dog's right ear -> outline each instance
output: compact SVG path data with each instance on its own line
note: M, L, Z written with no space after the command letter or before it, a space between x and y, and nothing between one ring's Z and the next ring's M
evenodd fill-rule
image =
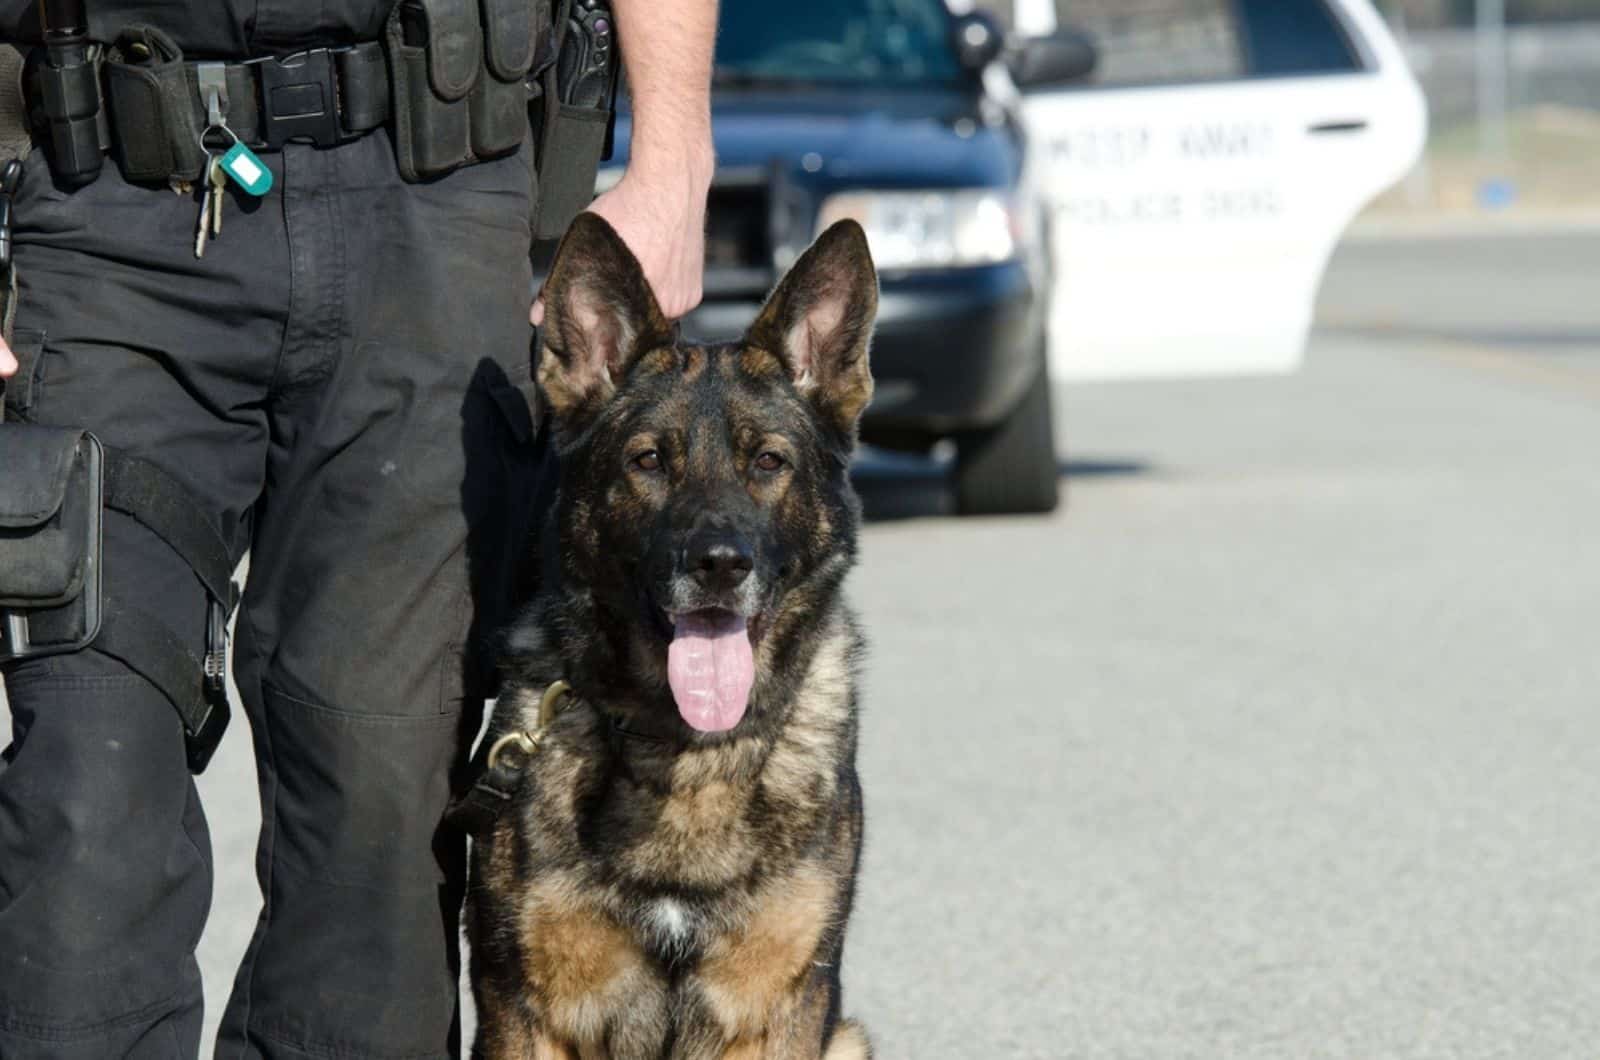
M637 260L609 223L595 213L583 212L577 215L560 243L543 290L545 321L538 370L539 384L557 420L575 423L604 403L641 354L673 341L673 332L659 307Z
M857 221L841 219L821 234L781 279L746 334L752 344L776 354L788 369L797 389L846 434L854 438L857 420L874 393L868 351L878 304L877 279L865 233Z

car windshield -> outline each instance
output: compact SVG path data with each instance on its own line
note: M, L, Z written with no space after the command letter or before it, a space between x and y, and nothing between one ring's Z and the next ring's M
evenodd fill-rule
M958 79L959 71L949 38L950 23L940 0L811 0L801 3L768 3L763 0L731 0L722 6L716 52L716 77L722 83L802 82L904 86L948 85Z

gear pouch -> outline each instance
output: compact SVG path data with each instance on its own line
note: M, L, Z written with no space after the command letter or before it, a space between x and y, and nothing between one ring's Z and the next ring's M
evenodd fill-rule
M392 10L384 37L390 61L393 102L393 135L400 174L409 182L428 180L469 164L509 154L520 147L528 133L526 73L532 68L549 16L548 4L517 0L480 0L474 4L443 0L405 0Z
M606 110L558 104L546 107L546 117L536 142L536 171L539 183L539 193L533 222L534 240L548 240L560 237L576 216L594 200L596 175L601 161L611 114Z
M0 550L0 661L81 650L96 638L101 620L101 532L103 501L103 452L93 434L81 429L44 427L22 423L0 423Z
M122 132L112 147L125 179L131 182L165 182L172 178L196 181L203 175L208 157L200 141L205 130L196 105L197 95L187 73L182 51L168 34L149 26L130 26L118 39L116 54L127 60L108 60L104 68L107 103Z

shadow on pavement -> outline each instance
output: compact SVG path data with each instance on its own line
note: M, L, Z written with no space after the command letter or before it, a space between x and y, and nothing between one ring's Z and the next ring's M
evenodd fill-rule
M865 518L870 522L953 516L957 514L950 484L950 460L872 451L863 454L852 469L853 482L862 501ZM1063 479L1131 476L1149 473L1154 468L1145 461L1133 459L1074 459L1060 462L1059 473Z

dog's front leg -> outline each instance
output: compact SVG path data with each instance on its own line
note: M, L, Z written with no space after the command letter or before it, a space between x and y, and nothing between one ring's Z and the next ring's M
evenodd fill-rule
M872 1055L865 1033L857 1023L837 1020L838 979L833 966L817 965L782 984L775 992L763 991L734 995L697 976L685 980L674 1002L676 1030L671 1060L867 1060Z

